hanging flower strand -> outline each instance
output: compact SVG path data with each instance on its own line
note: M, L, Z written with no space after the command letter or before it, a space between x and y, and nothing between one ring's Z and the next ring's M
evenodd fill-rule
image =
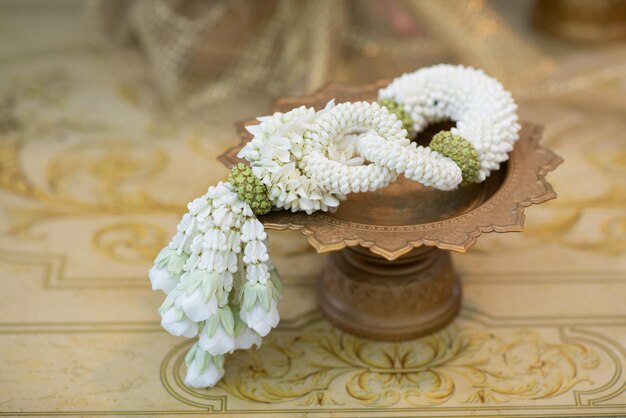
M187 372L185 383L193 387L211 387L224 375L224 356L235 350L261 346L262 338L279 324L280 278L269 257L266 231L257 217L275 209L312 212L334 210L349 193L374 191L394 181L398 174L441 190L455 190L458 186L482 181L507 158L520 129L511 95L494 79L477 70L460 66L440 65L403 75L379 91L380 104L363 102L336 104L332 101L320 111L302 106L291 111L258 118L259 124L246 128L254 136L237 155L250 165L239 164L232 169L227 181L211 187L205 195L190 202L173 238L157 257L149 273L153 290L161 290L167 295L160 309L162 326L173 335L198 339L186 356ZM408 131L419 132L428 124L446 119L456 120L457 127L434 136L429 147L418 146L408 139Z
M213 386L223 375L223 355L238 349L247 349L261 344L261 337L266 335L279 321L277 302L280 297L280 284L276 271L270 263L267 251L267 236L252 207L237 191L234 185L227 181L210 188L204 196L195 200L188 205L189 212L183 217L177 228L177 232L167 247L162 250L149 273L153 288L162 290L168 295L160 309L162 317L161 325L173 335L200 338L187 357L189 369L186 382L189 386L200 387ZM236 185L242 185L237 179L238 171L234 169L230 176Z

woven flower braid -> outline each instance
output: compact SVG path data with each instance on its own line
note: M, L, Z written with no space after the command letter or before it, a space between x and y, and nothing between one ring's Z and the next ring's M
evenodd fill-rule
M454 189L461 182L461 171L453 161L429 150L410 142L407 138L407 132L397 117L386 108L376 103L356 102L358 103L343 103L333 107L328 107L316 117L311 128L304 133L304 146L305 154L299 163L306 175L318 182L325 191L344 194L367 191L372 191L385 186L395 179L395 174L402 174L415 181L444 190ZM358 133L353 151L362 160L369 160L372 164L367 165L349 166L328 157L328 147L340 141L347 135Z
M451 119L456 122L456 127L451 129L451 133L469 142L477 152L480 167L475 182L483 182L492 170L497 170L502 162L508 160L508 153L512 150L520 129L516 112L517 107L510 93L495 79L486 75L483 71L467 67L441 64L405 74L395 79L387 86L378 91L379 100L386 100L401 106L402 111L409 114L413 122L413 128L417 133L430 124Z
M209 188L206 194L190 202L173 238L157 257L149 273L153 290L161 290L167 295L160 309L162 326L173 335L198 339L186 355L187 371L185 384L195 387L211 387L223 377L225 355L235 350L261 346L262 339L279 323L278 303L281 287L278 274L269 257L266 231L257 217L273 209L312 212L334 210L349 193L373 191L386 186L400 175L442 190L452 190L462 185L481 181L507 157L519 130L513 101L497 82L479 71L462 67L437 66L400 77L378 93L382 104L362 102L336 104L332 100L321 110L303 107L258 118L259 124L247 127L253 138L237 155L250 163L235 165L226 181ZM418 146L407 138L407 127L417 133L429 123L449 118L457 121L457 127L434 136L429 147Z

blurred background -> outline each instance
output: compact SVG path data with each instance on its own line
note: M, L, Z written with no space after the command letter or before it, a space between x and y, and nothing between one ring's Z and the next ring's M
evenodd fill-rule
M298 1L272 0L253 2L244 0L188 1L95 1L86 5L87 22L102 43L115 50L128 52L135 56L160 96L186 113L198 111L231 98L303 94L313 91L329 81L363 84L381 78L390 78L419 67L444 62L462 63L484 68L511 88L518 88L540 80L555 70L554 58L626 40L626 7L623 2L614 0L586 1L567 0L514 2L473 0L466 2L430 2L391 0Z
M478 0L437 2L396 0L328 0L312 1L266 0L258 2L242 0L108 0L55 0L1 1L3 46L5 60L13 53L64 47L85 48L102 56L111 72L145 105L167 108L168 118L193 115L205 119L207 110L242 100L260 107L276 96L304 94L313 91L330 80L358 84L391 77L424 66L442 62L461 63L483 68L513 90L528 88L554 74L558 63L585 52L598 52L622 44L625 39L626 6L619 0L492 1Z
M626 1L617 0L375 0L91 0L0 0L0 340L0 411L126 411L194 409L210 398L193 398L165 384L170 368L170 350L181 342L160 330L157 311L162 296L151 291L146 273L155 255L169 239L187 203L228 173L215 157L238 142L234 122L268 113L273 98L309 94L329 82L363 84L441 62L478 66L501 81L518 102L520 118L544 125L543 143L565 158L565 163L548 176L560 198L529 210L525 233L483 236L470 252L453 256L465 284L465 310L529 327L550 342L559 341L561 331L536 325L591 323L608 340L604 353L614 353L613 361L600 355L594 377L582 388L609 387L609 375L623 365L626 342L626 128ZM272 255L285 281L285 299L280 309L286 324L296 330L303 315L315 310L313 283L325 263L298 233L272 233ZM542 405L572 405L574 381L547 397ZM229 404L251 409L254 402L233 395ZM610 383L623 389L613 401L625 403L621 374ZM510 404L523 406L529 399L511 397Z

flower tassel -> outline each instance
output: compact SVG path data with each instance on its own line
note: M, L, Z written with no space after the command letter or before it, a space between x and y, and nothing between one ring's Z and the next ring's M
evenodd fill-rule
M280 297L278 276L269 259L266 234L253 209L242 190L237 190L229 181L210 188L206 194L188 204L189 212L184 215L171 242L159 253L149 274L153 289L163 291L168 295L160 308L162 326L173 335L191 338L198 336L198 342L191 348L187 357L188 370L186 384L195 387L213 386L223 375L224 355L236 350L260 346L262 338L280 322L276 303ZM259 189L253 189L254 207L263 210L267 209Z

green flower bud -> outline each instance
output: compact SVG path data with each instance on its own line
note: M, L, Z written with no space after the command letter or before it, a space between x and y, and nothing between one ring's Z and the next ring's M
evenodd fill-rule
M461 184L463 186L471 184L476 182L480 168L480 163L477 152L473 145L468 141L460 136L453 134L449 131L441 131L434 136L431 141L429 146L431 150L435 151L453 160L461 170L463 180Z
M272 206L270 198L267 189L253 173L251 168L243 163L238 163L231 171L228 177L228 180L238 194L240 198L248 203L256 215L262 215L267 213L271 210Z
M392 113L396 115L397 119L401 121L404 129L408 131L409 137L414 136L413 122L408 112L406 112L403 106L391 99L382 99L377 102L381 105L385 107Z

